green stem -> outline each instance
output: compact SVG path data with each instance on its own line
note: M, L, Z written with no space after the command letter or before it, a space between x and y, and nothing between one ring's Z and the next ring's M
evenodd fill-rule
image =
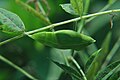
M24 34L22 34L17 36L16 36L7 40L0 42L0 46L1 46L7 43L15 40L20 38L24 36Z
M37 2L38 6L40 9L40 11L44 14L42 15L46 15L46 14L40 2L38 0Z
M48 17L47 16L47 15L40 2L38 0L37 3L41 11L46 18L49 22L50 25L51 23Z
M88 80L87 79L83 71L79 65L73 57L70 58L75 65L78 69L83 77L84 80Z
M65 21L61 22L52 24L45 27L34 30L27 32L24 33L27 35L28 35L42 31L55 27L69 23L73 22L78 21L81 19L81 17L76 18ZM110 10L102 12L98 12L98 13L91 14L84 16L82 16L82 20L83 19L85 19L91 17L98 16L106 14L109 14L115 12L120 12L120 9L115 9L117 10ZM23 34L23 36L19 35L17 36L2 42L0 42L0 46L4 44L12 41L20 38L24 36Z
M78 21L82 19L85 19L91 17L103 15L108 14L115 12L120 12L120 9L115 9L117 10L110 10L102 12L98 12L98 13L91 14L84 16L81 17L83 18L80 17L68 20L61 22L52 24L42 28L41 28L31 31L25 33L28 35L38 32L51 28L55 27L66 24L73 22Z
M114 4L116 1L112 2L114 3L108 4L102 8L99 12L107 10L110 6ZM90 18L85 22L87 23L91 21L97 17L95 16Z
M1 60L6 63L13 67L25 75L29 78L33 80L39 80L35 78L24 70L10 61L1 55L0 56L0 60Z
M17 3L23 7L28 11L30 12L39 18L39 19L44 21L46 25L47 22L47 24L51 24L49 20L45 18L46 17L42 14L41 14L34 9L32 7L25 3L19 0L16 0L16 4Z
M90 3L90 0L86 0L85 5L84 13L86 14L88 11ZM81 22L81 23L78 29L78 32L82 32L83 26L84 28L85 20L86 19L82 19Z

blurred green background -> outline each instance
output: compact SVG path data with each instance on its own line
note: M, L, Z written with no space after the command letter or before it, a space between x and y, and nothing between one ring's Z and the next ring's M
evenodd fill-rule
M61 51L57 49L47 47L33 40L28 37L23 37L23 38L13 41L2 46L0 46L0 54L7 58L24 69L31 74L41 80L58 80L62 71L59 67L54 64L49 60L50 58L59 62L64 63L64 59L62 53L63 53L67 56L71 55L70 54L70 51L68 50ZM112 31L112 37L110 47L110 51L117 40L120 36L120 13L114 13L117 15L114 17L113 24L114 24L112 29L110 29L110 20L111 16L109 15L100 16L96 18L87 24L85 27L89 34L90 35L98 41L95 43L98 49L100 48L103 41L105 37L110 30ZM28 31L42 27L46 26L39 20L39 19L22 8L22 7L15 3L15 0L0 0L0 7L3 8L4 8L13 12L20 16L20 17L23 21L26 27L26 31ZM59 5L60 4L69 3L69 0L47 0L49 4L51 10L50 11L49 17L52 23L54 23L70 19L75 17L63 11ZM0 80L29 80L28 78L21 73L17 71L17 70L5 63L1 61L0 62ZM87 14L96 12L103 8L106 4L107 4L108 0L91 0L89 11ZM3 41L11 37L10 35L0 32L0 41ZM120 0L119 0L111 6L108 10L111 9L119 9L120 7ZM112 59L112 61L119 59L120 55L120 47ZM64 29L71 28L76 25L74 24L76 23L69 23L71 24L63 25L62 28L64 28ZM61 29L61 27L57 28L57 29ZM91 49L92 52L89 53L95 52L92 50ZM43 6L45 6L44 3ZM60 79L63 80L65 79Z

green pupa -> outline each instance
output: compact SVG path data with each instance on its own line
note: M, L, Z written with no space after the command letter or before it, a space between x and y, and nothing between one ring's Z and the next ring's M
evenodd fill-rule
M29 36L35 40L36 40L47 46L48 46L61 49L69 49L80 50L84 48L94 42L96 41L92 38L86 35L78 33L74 31L70 30L58 30L60 31L50 32L40 32L30 35Z

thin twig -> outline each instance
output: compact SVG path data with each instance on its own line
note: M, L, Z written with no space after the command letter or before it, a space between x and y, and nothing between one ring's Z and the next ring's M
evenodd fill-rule
M84 80L88 80L87 79L83 71L79 65L73 57L70 58L75 65L78 69L83 77Z
M44 21L42 22L45 22L47 24L52 24L47 20L49 19L46 19L44 15L41 14L33 8L27 4L23 2L20 0L16 0L16 4L17 3L27 10L28 11L36 16L40 19Z
M86 0L85 2L84 13L87 13L89 9L90 1L91 0ZM78 28L78 32L80 32L81 33L85 24L85 19L82 19L80 23L80 26Z
M24 36L24 34L22 34L14 37L1 42L0 41L0 46L1 46L7 43L15 40L20 38Z
M113 3L105 5L101 10L98 11L100 12L105 11L106 10L118 0L114 1L113 2ZM92 17L85 22L87 23L91 21L95 18L97 17L95 16L96 17Z
M45 27L37 29L32 31L26 32L26 34L30 35L31 34L45 30L53 27L54 26L55 27L66 24L77 21L81 20L81 17L77 17L79 18L76 18L64 21L63 22L55 23ZM85 19L91 17L103 15L108 14L115 12L120 12L120 9L115 9L117 10L110 10L102 12L95 13L84 16L82 16L82 19Z
M37 4L40 10L45 17L49 22L51 25L51 23L44 9L43 8L43 7L39 1L37 0L36 4Z
M25 75L29 78L33 80L39 80L37 79L24 70L15 64L13 63L12 62L1 55L0 56L0 60L1 60L6 63L13 67Z

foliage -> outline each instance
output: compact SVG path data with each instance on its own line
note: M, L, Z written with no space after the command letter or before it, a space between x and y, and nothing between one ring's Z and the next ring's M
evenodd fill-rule
M6 1L4 0L0 2L0 41L0 60L3 62L0 62L0 80L45 80L95 80L114 80L112 79L119 80L120 78L120 59L119 61L120 44L119 21L120 11L119 6L120 0L106 0L108 1L100 0L96 1L84 0L68 0L64 1L36 0L10 0ZM102 9L103 4L104 3L105 5Z

